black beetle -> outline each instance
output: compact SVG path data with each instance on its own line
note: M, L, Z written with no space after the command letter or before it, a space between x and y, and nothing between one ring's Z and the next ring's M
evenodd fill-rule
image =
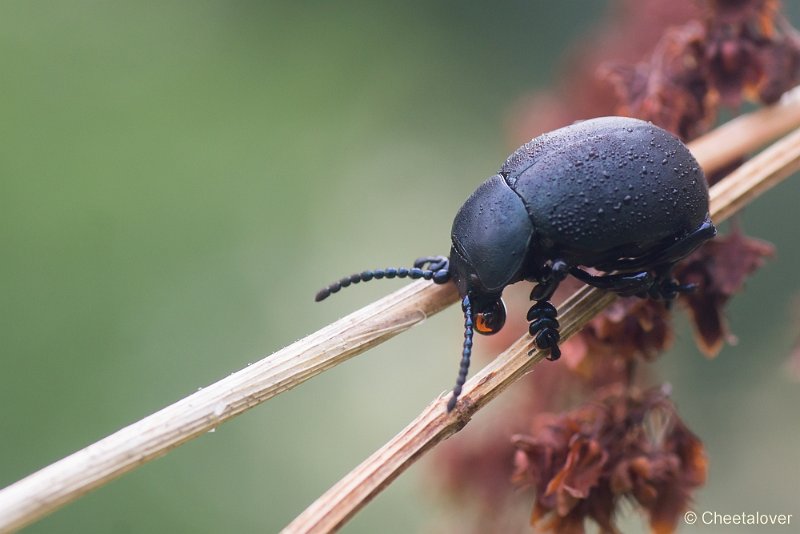
M469 370L473 330L488 335L499 331L505 323L505 307L500 297L505 287L522 280L537 282L530 296L534 303L527 316L536 347L549 351L548 360L560 358L557 310L549 301L560 282L569 274L590 285L626 296L671 300L694 287L680 284L670 274L675 264L717 233L709 217L707 183L698 163L680 139L648 122L624 117L604 117L580 122L537 137L515 151L496 174L485 181L465 202L453 220L451 256L422 257L410 268L390 268L364 272L347 277L321 290L316 296L317 302L353 283L383 278L424 278L439 284L454 281L462 298L462 308L465 318L465 334L460 370L447 410L453 410ZM584 267L611 274L589 274Z

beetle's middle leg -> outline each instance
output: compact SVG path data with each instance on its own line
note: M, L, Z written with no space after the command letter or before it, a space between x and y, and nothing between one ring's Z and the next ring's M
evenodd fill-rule
M622 273L606 275L593 275L577 267L572 267L569 272L577 279L589 285L600 289L612 291L622 296L630 296L642 294L649 292L656 279L650 272L646 271L631 273Z
M666 300L668 305L678 296L681 294L693 292L696 288L696 284L682 284L673 277L672 272L674 264L666 264L656 268L656 275L653 283L645 296L658 300Z
M559 325L557 318L557 310L549 301L560 283L570 271L569 266L563 260L554 260L546 271L538 280L537 285L533 288L530 298L537 302L528 310L527 319L530 323L529 331L537 347L542 350L549 350L548 360L556 360L560 357L561 353L558 343L560 339Z
M606 275L593 275L577 267L570 268L570 273L578 279L589 285L601 289L613 291L621 296L635 296L670 301L676 298L679 294L691 292L695 289L694 284L681 284L671 276L673 264L667 264L657 267L654 272L646 271L631 273L622 273Z

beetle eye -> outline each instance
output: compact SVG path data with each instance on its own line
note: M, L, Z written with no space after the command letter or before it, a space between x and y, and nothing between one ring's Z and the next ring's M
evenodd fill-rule
M475 331L483 335L489 335L494 334L501 330L505 323L506 317L506 309L502 300L499 299L475 315Z

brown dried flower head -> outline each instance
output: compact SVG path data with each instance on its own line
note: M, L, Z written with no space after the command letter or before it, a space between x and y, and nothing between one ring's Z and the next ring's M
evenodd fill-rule
M691 492L705 482L707 462L702 444L680 419L662 387L639 393L618 387L601 393L596 401L564 414L540 414L534 420L530 433L512 437L516 448L514 482L521 486L532 487L536 494L531 520L535 526L554 532L583 533L587 519L591 519L605 532L618 532L614 522L614 512L621 500L632 500L647 511L654 532L671 532L689 504Z
M715 356L721 349L725 341L731 337L725 322L723 310L730 298L741 290L747 277L762 266L766 259L774 255L774 247L770 243L749 237L743 234L737 225L731 232L708 243L688 259L678 270L678 276L687 283L696 283L702 290L686 296L687 307L695 327L697 343L706 355Z
M800 73L800 40L797 33L779 13L777 0L706 0L702 20L691 22L667 32L648 61L632 67L618 64L606 67L602 72L614 84L621 101L619 112L651 121L689 140L706 131L715 118L718 103L737 108L745 98L767 104L775 103L780 95L797 84Z

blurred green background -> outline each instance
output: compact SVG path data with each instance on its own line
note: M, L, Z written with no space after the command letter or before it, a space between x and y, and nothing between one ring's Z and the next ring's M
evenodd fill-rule
M588 30L603 12L605 2L430 3L419 0L399 3L341 2L4 2L0 8L0 296L0 486L6 485L278 349L399 286L399 282L360 287L318 306L311 300L318 287L354 270L409 262L419 255L448 252L451 216L473 188L496 169L511 149L503 121L515 99L550 82L569 43ZM454 379L461 323L458 311L451 308L412 331L277 398L206 435L100 489L29 528L29 532L268 532L280 529L338 479L397 432ZM800 387L789 380L784 364L799 329L790 316L791 300L799 291L800 254L793 215L800 197L796 179L747 208L744 228L777 244L779 256L753 278L728 313L740 343L711 362L698 355L685 321L679 322L677 348L660 363L685 419L707 444L711 462L710 482L700 494L697 509L800 513L797 483L800 478ZM435 531L452 511L438 495L423 463L413 468L346 526L346 533ZM480 416L464 432L479 432Z

